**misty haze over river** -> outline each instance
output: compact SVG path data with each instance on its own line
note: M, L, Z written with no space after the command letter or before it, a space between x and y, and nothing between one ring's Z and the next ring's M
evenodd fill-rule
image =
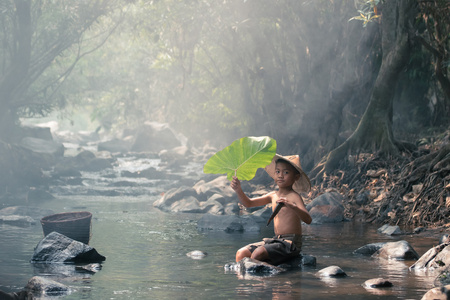
M120 177L122 171L134 172L150 167L158 168L161 161L157 158L142 158L130 156L117 157L114 168L98 172L82 172L82 185L52 185L49 190L56 198L26 205L52 210L56 213L85 210L93 213L91 245L106 258L102 269L94 274L77 273L73 276L62 266L47 268L29 263L34 248L43 237L41 224L22 227L0 224L0 290L11 292L21 290L33 275L47 276L69 286L73 291L63 299L235 299L239 298L284 299L418 299L433 286L434 277L411 272L407 269L413 262L376 259L352 254L354 250L369 243L406 239L420 255L438 243L435 239L416 236L390 237L378 234L376 226L364 223L348 222L326 225L304 225L303 253L317 257L317 266L291 271L270 277L241 275L224 270L224 265L234 261L235 251L247 243L272 235L272 229L263 227L260 233L231 233L212 231L203 232L197 230L197 222L202 214L170 213L162 212L151 205L167 190L183 183L168 180ZM349 276L345 278L326 279L316 276L317 271L331 265L339 265ZM362 285L367 279L382 277L394 283L392 288L367 290ZM177 173L192 177L194 182L202 176L202 163L191 163ZM205 258L196 260L185 255L192 250L201 250L209 253Z

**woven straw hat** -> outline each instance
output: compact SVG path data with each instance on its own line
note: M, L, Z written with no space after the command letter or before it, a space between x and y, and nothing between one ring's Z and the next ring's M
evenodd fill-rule
M276 162L278 159L282 159L289 163L300 173L300 177L293 185L293 189L298 193L309 192L311 188L310 180L306 174L301 168L300 159L298 155L283 156L276 154L273 158L271 163L265 167L265 171L274 179L276 179L275 169L276 167Z

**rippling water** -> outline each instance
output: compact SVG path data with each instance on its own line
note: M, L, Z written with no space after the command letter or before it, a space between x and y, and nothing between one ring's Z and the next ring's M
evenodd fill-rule
M151 188L144 188L148 182L142 182L143 192L138 196L128 196L127 191L136 187L123 187L122 196L108 196L83 193L80 187L57 187L57 191L64 191L53 200L44 202L40 207L52 209L56 212L87 210L93 213L91 246L106 257L102 270L93 275L66 276L63 272L54 278L72 288L72 293L63 299L235 299L239 298L276 299L420 299L427 290L433 287L434 275L409 272L408 267L413 263L408 261L387 261L351 254L354 250L368 243L406 239L420 255L438 243L434 239L417 236L387 237L376 233L376 227L366 224L349 222L337 224L304 226L303 253L317 257L317 266L288 272L271 277L244 276L224 271L224 264L234 261L235 251L249 242L258 240L265 236L271 236L272 232L264 227L260 233L199 232L196 227L197 221L202 215L190 214L168 214L153 208L152 203L159 198L164 186L153 184ZM0 289L8 292L21 290L33 275L55 276L40 267L29 263L34 248L43 236L40 224L24 228L0 224ZM317 277L317 271L331 265L339 265L349 276L345 278L327 279ZM388 289L365 289L362 285L366 279L382 277L391 281L394 286ZM93 174L85 176L84 189L94 188L104 191L108 185L97 183ZM185 254L194 250L201 250L209 253L204 259L195 260Z

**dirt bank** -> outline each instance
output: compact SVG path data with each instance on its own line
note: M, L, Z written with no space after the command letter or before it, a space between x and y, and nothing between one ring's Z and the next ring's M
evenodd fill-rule
M398 225L405 227L416 227L423 226L430 230L435 228L438 233L444 228L450 227L450 130L432 142L423 143L413 152L404 153L401 157L391 158L380 157L375 154L362 153L356 156L350 156L342 163L341 168L323 178L321 182L313 182L314 187L310 195L310 200L322 193L334 189L346 196L346 216L352 219L356 218L372 223Z

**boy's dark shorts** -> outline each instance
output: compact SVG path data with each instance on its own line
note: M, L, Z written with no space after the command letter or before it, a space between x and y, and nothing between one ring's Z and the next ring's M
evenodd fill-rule
M284 235L279 235L272 238L264 238L263 241L247 245L246 248L252 253L257 247L263 246L267 251L269 255L269 259L267 262L274 265L278 265L286 261L296 257L300 255L302 244L302 236L293 234L288 234Z

